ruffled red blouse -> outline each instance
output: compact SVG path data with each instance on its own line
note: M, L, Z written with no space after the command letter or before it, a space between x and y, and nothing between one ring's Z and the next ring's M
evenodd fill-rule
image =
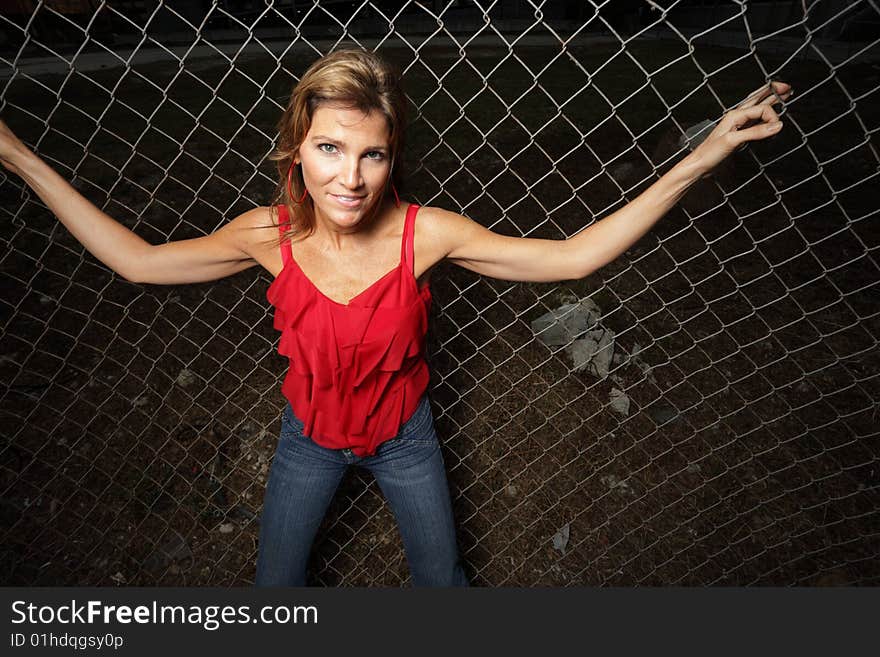
M420 289L414 274L414 225L419 206L409 204L401 244L401 262L346 304L339 303L326 296L309 280L293 258L291 241L284 241L281 246L283 268L267 290L266 297L275 308L274 327L281 331L278 352L289 358L290 366L282 385L282 391L296 415L304 423L303 433L322 446L334 449L350 449L358 456L373 455L381 443L397 435L401 426L412 416L429 383L429 370L423 353L432 293L427 285ZM286 205L278 207L281 235L290 227Z

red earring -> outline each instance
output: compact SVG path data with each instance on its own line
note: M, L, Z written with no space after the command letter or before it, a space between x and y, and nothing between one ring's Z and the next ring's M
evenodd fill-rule
M292 183L292 175L294 167L296 164L296 162L292 162L289 168L287 179L287 189L289 197L294 203L299 204L303 203L308 193L308 189L305 188L302 195L298 200L294 198L291 187Z

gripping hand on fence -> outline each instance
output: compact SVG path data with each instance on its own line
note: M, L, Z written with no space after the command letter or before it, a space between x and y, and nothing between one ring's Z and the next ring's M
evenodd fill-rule
M790 84L782 82L773 82L756 90L736 108L725 114L708 136L692 153L693 158L705 176L733 152L750 142L762 140L779 133L782 127L782 123L772 106L788 99L792 92Z

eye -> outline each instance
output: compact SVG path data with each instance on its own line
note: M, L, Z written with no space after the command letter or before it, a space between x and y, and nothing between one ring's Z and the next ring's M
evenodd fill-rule
M321 152L329 154L336 152L336 146L332 144L328 143L320 143L317 147Z
M385 156L383 152L379 151L372 151L366 154L368 159L369 159L378 161L384 159Z

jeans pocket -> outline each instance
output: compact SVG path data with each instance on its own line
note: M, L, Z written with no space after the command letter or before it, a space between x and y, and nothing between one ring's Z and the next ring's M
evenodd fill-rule
M295 415L289 402L282 411L281 419L280 440L283 441L300 439L304 436L303 431L304 425Z
M433 416L429 400L427 396L423 396L413 415L403 424L396 439L403 441L416 441L431 442L436 440Z

